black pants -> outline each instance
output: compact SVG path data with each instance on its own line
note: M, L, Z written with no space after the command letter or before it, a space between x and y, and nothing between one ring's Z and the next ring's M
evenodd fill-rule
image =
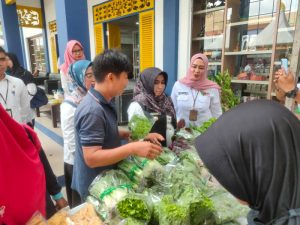
M65 182L66 190L68 201L69 204L71 208L72 208L81 204L81 200L80 196L76 191L71 188L73 172L73 165L66 163L64 163L64 172Z

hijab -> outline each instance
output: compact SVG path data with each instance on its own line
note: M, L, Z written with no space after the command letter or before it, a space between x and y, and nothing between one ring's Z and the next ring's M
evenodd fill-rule
M150 112L154 112L171 116L175 119L175 112L173 104L171 98L164 93L160 96L155 96L154 91L154 86L155 80L158 75L162 74L165 80L165 86L167 86L168 76L166 72L162 71L159 68L154 67L145 69L141 74L139 78L134 89L134 94L133 100L139 103L145 111Z
M87 91L85 83L85 77L86 71L91 65L92 67L92 62L88 60L80 60L70 65L69 72L69 76L71 77L72 81L72 91L70 95L71 96L66 97L66 99L71 101L77 105L79 104L85 95L86 95Z
M40 144L34 131L28 127L26 128L35 142L35 144L33 144L23 126L18 123L11 118L0 104L0 150L1 154L0 161L0 224L25 224L37 210L45 216L45 178L43 165L41 164L39 156Z
M26 85L34 82L34 78L32 74L20 65L19 61L17 57L14 53L8 53L6 54L12 62L14 67L10 68L7 67L7 73L10 75L22 79L25 84Z
M215 88L219 90L220 88L215 82L211 81L207 78L208 70L208 59L205 54L199 53L197 54L195 54L191 59L191 60L189 68L185 77L179 80L179 81L187 86L197 90L198 91L203 91L211 88ZM204 63L204 67L205 65L204 71L200 80L193 80L193 74L192 70L193 70L192 66L196 59L201 59Z
M60 70L64 73L62 74L67 75L70 64L71 64L76 61L75 60L72 55L72 51L74 47L76 44L80 46L81 49L83 49L83 47L79 41L75 40L70 40L67 44L66 49L64 55L64 60L65 62L61 65ZM85 59L85 56L83 52L82 60L83 59Z
M203 134L197 137L195 144L198 152L205 165L223 186L237 198L247 202L250 208L257 211L256 221L266 224L300 224L300 216L296 217L288 216L295 212L294 209L300 208L300 122L289 110L274 101L266 100L259 100L242 104L224 114Z

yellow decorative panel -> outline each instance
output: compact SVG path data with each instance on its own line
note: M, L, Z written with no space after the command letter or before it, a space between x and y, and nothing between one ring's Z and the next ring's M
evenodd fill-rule
M139 40L140 46L140 71L141 71L148 67L153 67L154 65L154 10L149 10L151 11L144 12L139 14L139 22L140 42Z
M120 27L116 25L113 25L108 23L107 25L108 35L108 48L113 49L111 48L116 48L121 49L121 36Z
M58 73L58 64L57 59L58 61L57 54L56 45L55 36L53 35L51 35L50 39L51 55L52 61L53 71L54 73Z
M7 5L11 5L17 2L15 1L17 0L5 0L5 2Z
M50 33L56 33L57 31L57 29L56 20L52 21L51 21L47 24L49 25L49 29Z
M17 5L17 12L19 21L19 25L23 27L39 28L43 28L42 17L42 13L41 8L30 7L26 6Z
M94 25L94 29L95 43L95 47L96 55L101 53L104 49L103 36L103 26L101 22L100 24L98 24Z
M94 23L97 23L109 20L123 16L142 11L154 8L154 0L112 0L106 3L103 3L93 7L93 13Z

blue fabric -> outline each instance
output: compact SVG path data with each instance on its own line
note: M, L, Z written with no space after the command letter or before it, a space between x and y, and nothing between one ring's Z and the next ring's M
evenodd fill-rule
M93 168L89 168L85 163L82 150L82 146L102 146L103 149L110 149L118 147L121 145L118 129L117 120L117 116L113 102L108 103L100 93L91 88L89 92L84 98L76 110L75 115L75 126L76 144L75 159L73 173L72 188L76 190L80 194L82 199L86 198L88 194L88 187L97 175L105 170L116 168L116 165Z
M69 74L73 81L72 83L73 87L73 91L78 86L86 92L87 92L87 88L86 90L84 79L85 81L85 75L87 68L91 66L92 64L92 62L88 60L80 60L70 65L69 70Z

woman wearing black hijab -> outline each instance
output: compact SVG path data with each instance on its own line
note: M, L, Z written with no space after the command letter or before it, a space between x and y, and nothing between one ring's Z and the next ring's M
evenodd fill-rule
M30 83L34 83L34 78L32 74L27 70L21 66L17 57L14 53L7 53L8 63L7 73L12 76L22 79L26 86L27 85Z
M229 111L222 116L203 134L197 138L195 144L198 152L202 160L209 170L225 188L237 198L247 203L252 210L248 216L248 225L255 225L268 224L277 225L293 225L300 224L300 122L292 113L282 106L275 102L266 100L260 100L242 104Z

